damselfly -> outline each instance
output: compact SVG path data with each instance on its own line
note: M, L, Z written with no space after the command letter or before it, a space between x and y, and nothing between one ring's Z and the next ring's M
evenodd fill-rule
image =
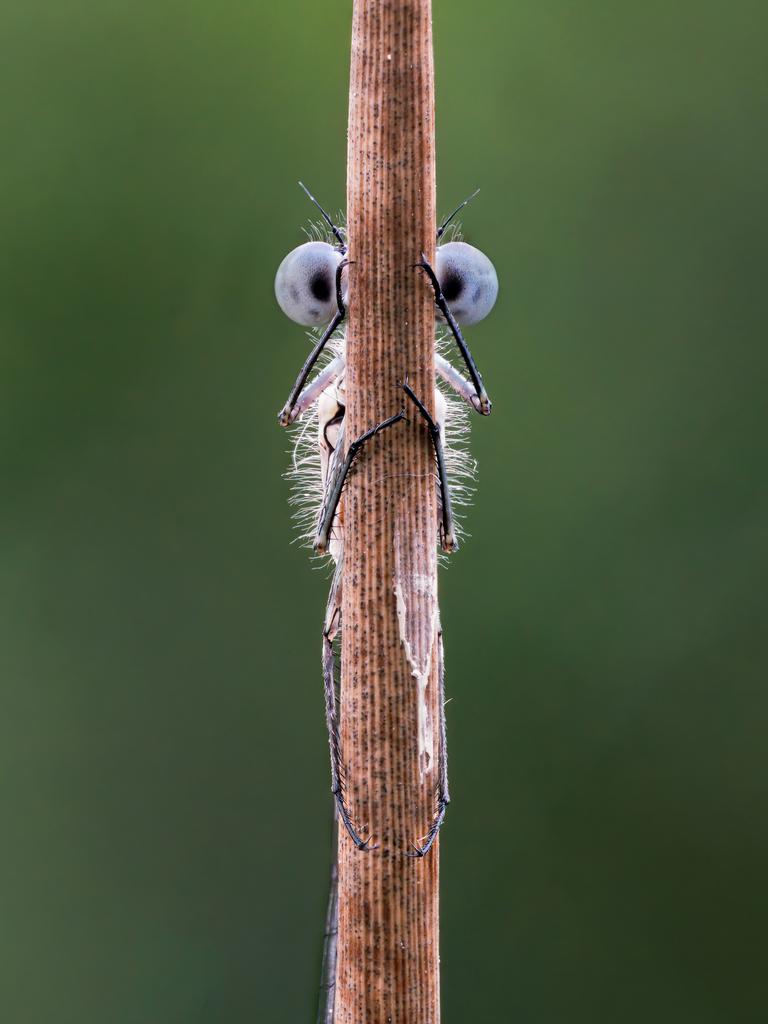
M358 850L372 849L372 832L355 822L345 799L344 757L341 747L335 677L336 665L335 643L340 635L342 571L344 547L342 490L360 452L380 432L397 427L409 408L424 421L434 450L439 517L435 535L445 553L458 547L455 506L466 494L466 476L473 477L474 465L465 447L466 423L461 409L468 407L485 416L491 413L491 403L460 326L478 323L490 312L497 298L498 282L493 263L480 251L455 236L444 242L445 232L474 195L459 205L439 226L434 269L423 254L413 270L424 273L434 293L437 323L448 329L436 332L434 418L406 379L401 381L404 409L348 442L344 435L346 398L344 325L350 300L346 235L305 187L301 186L324 219L318 235L292 250L283 260L276 274L275 290L278 303L291 320L321 330L278 418L283 427L297 423L291 471L298 518L317 555L330 555L334 569L322 632L322 666L331 767L331 786L337 815ZM444 700L442 636L439 631L440 740L435 813L426 833L408 853L420 857L427 855L443 822L449 801ZM326 926L322 995L318 1022L333 1023L337 900L337 875L334 863ZM466 376L449 361L443 350L455 344L466 369Z

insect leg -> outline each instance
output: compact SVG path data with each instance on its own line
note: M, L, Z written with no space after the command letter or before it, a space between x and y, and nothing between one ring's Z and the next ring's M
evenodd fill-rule
M346 310L342 294L342 274L344 267L348 265L348 260L342 260L339 264L336 271L336 289L337 311L304 363L295 382L288 399L278 416L279 421L282 426L288 426L298 415L294 410L303 388L316 362L332 335L345 318Z
M443 295L437 276L423 253L420 261L416 266L425 272L433 288L435 303L445 319L451 331L466 365L473 385L475 389L475 399L471 402L481 415L489 415L491 411L491 403L473 357L464 339L458 323L453 316Z
M437 352L435 358L435 366L437 374L451 387L453 391L477 412L480 412L479 398L471 381L466 378L446 359Z
M431 848L443 823L450 800L447 766L447 736L445 706L445 682L442 628L438 622L437 644L438 648L438 676L440 712L440 729L438 765L437 809L429 829L421 844L413 843L413 851L407 854L413 857L424 857Z
M345 367L345 359L341 355L332 360L324 370L316 376L312 382L304 388L296 400L283 425L286 426L291 424L308 409L329 386L343 374Z
M422 402L416 395L406 380L403 384L403 389L427 424L437 463L438 477L441 495L441 544L444 551L449 552L455 551L458 546L454 528L451 499L440 427L431 416Z
M346 478L356 457L367 442L380 432L405 418L405 413L403 409L397 414L372 427L350 443L346 456L340 467L332 477L329 486L326 491L314 546L316 552L321 554L327 551L332 526Z
M337 564L330 591L323 630L323 652L322 656L325 699L331 767L331 789L336 802L339 816L356 847L360 850L370 849L371 836L366 840L362 839L353 824L344 799L343 766L339 726L336 708L335 679L335 656L333 644L341 622L341 593L342 561Z

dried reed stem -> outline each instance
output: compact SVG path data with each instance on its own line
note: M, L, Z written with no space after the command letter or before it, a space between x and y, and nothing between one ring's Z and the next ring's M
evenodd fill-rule
M343 502L344 542L342 679L342 742L345 755L349 804L356 822L374 832L377 849L360 853L341 829L339 849L339 924L335 1024L439 1024L438 844L424 860L407 856L411 843L424 835L434 814L439 733L436 560L437 513L433 454L424 424L409 407L409 420L377 436L365 449L351 475ZM434 88L430 0L354 0L347 191L351 301L347 339L347 441L400 410L406 403L398 382L405 378L433 411L435 324L433 298L422 274L413 268L422 251L434 258L435 205Z

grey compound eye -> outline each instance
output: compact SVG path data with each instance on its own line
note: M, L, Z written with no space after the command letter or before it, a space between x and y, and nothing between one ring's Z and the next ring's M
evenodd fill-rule
M317 326L327 324L337 311L336 286L336 271L343 258L341 253L327 242L311 241L298 246L284 258L278 269L275 280L275 293L278 303L285 314L296 323L307 326Z
M498 281L495 269L489 258L478 249L464 242L452 241L439 246L436 251L436 273L441 290L451 312L459 324L472 325L484 319L494 306L498 292Z

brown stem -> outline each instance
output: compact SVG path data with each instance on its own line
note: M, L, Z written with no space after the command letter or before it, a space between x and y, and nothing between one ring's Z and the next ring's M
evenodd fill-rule
M434 459L424 422L408 408L408 420L375 437L358 456L343 498L344 546L342 670L342 745L346 760L346 794L354 822L374 833L375 849L359 852L342 829L339 844L339 924L335 1024L439 1024L438 889L438 848L422 859L407 856L414 842L424 836L434 816L439 734L436 562L437 516ZM346 435L349 442L406 406L400 383L405 379L433 413L435 316L431 290L415 266L424 252L433 260L436 221L433 68L430 0L354 0L347 193L351 301L347 336Z

